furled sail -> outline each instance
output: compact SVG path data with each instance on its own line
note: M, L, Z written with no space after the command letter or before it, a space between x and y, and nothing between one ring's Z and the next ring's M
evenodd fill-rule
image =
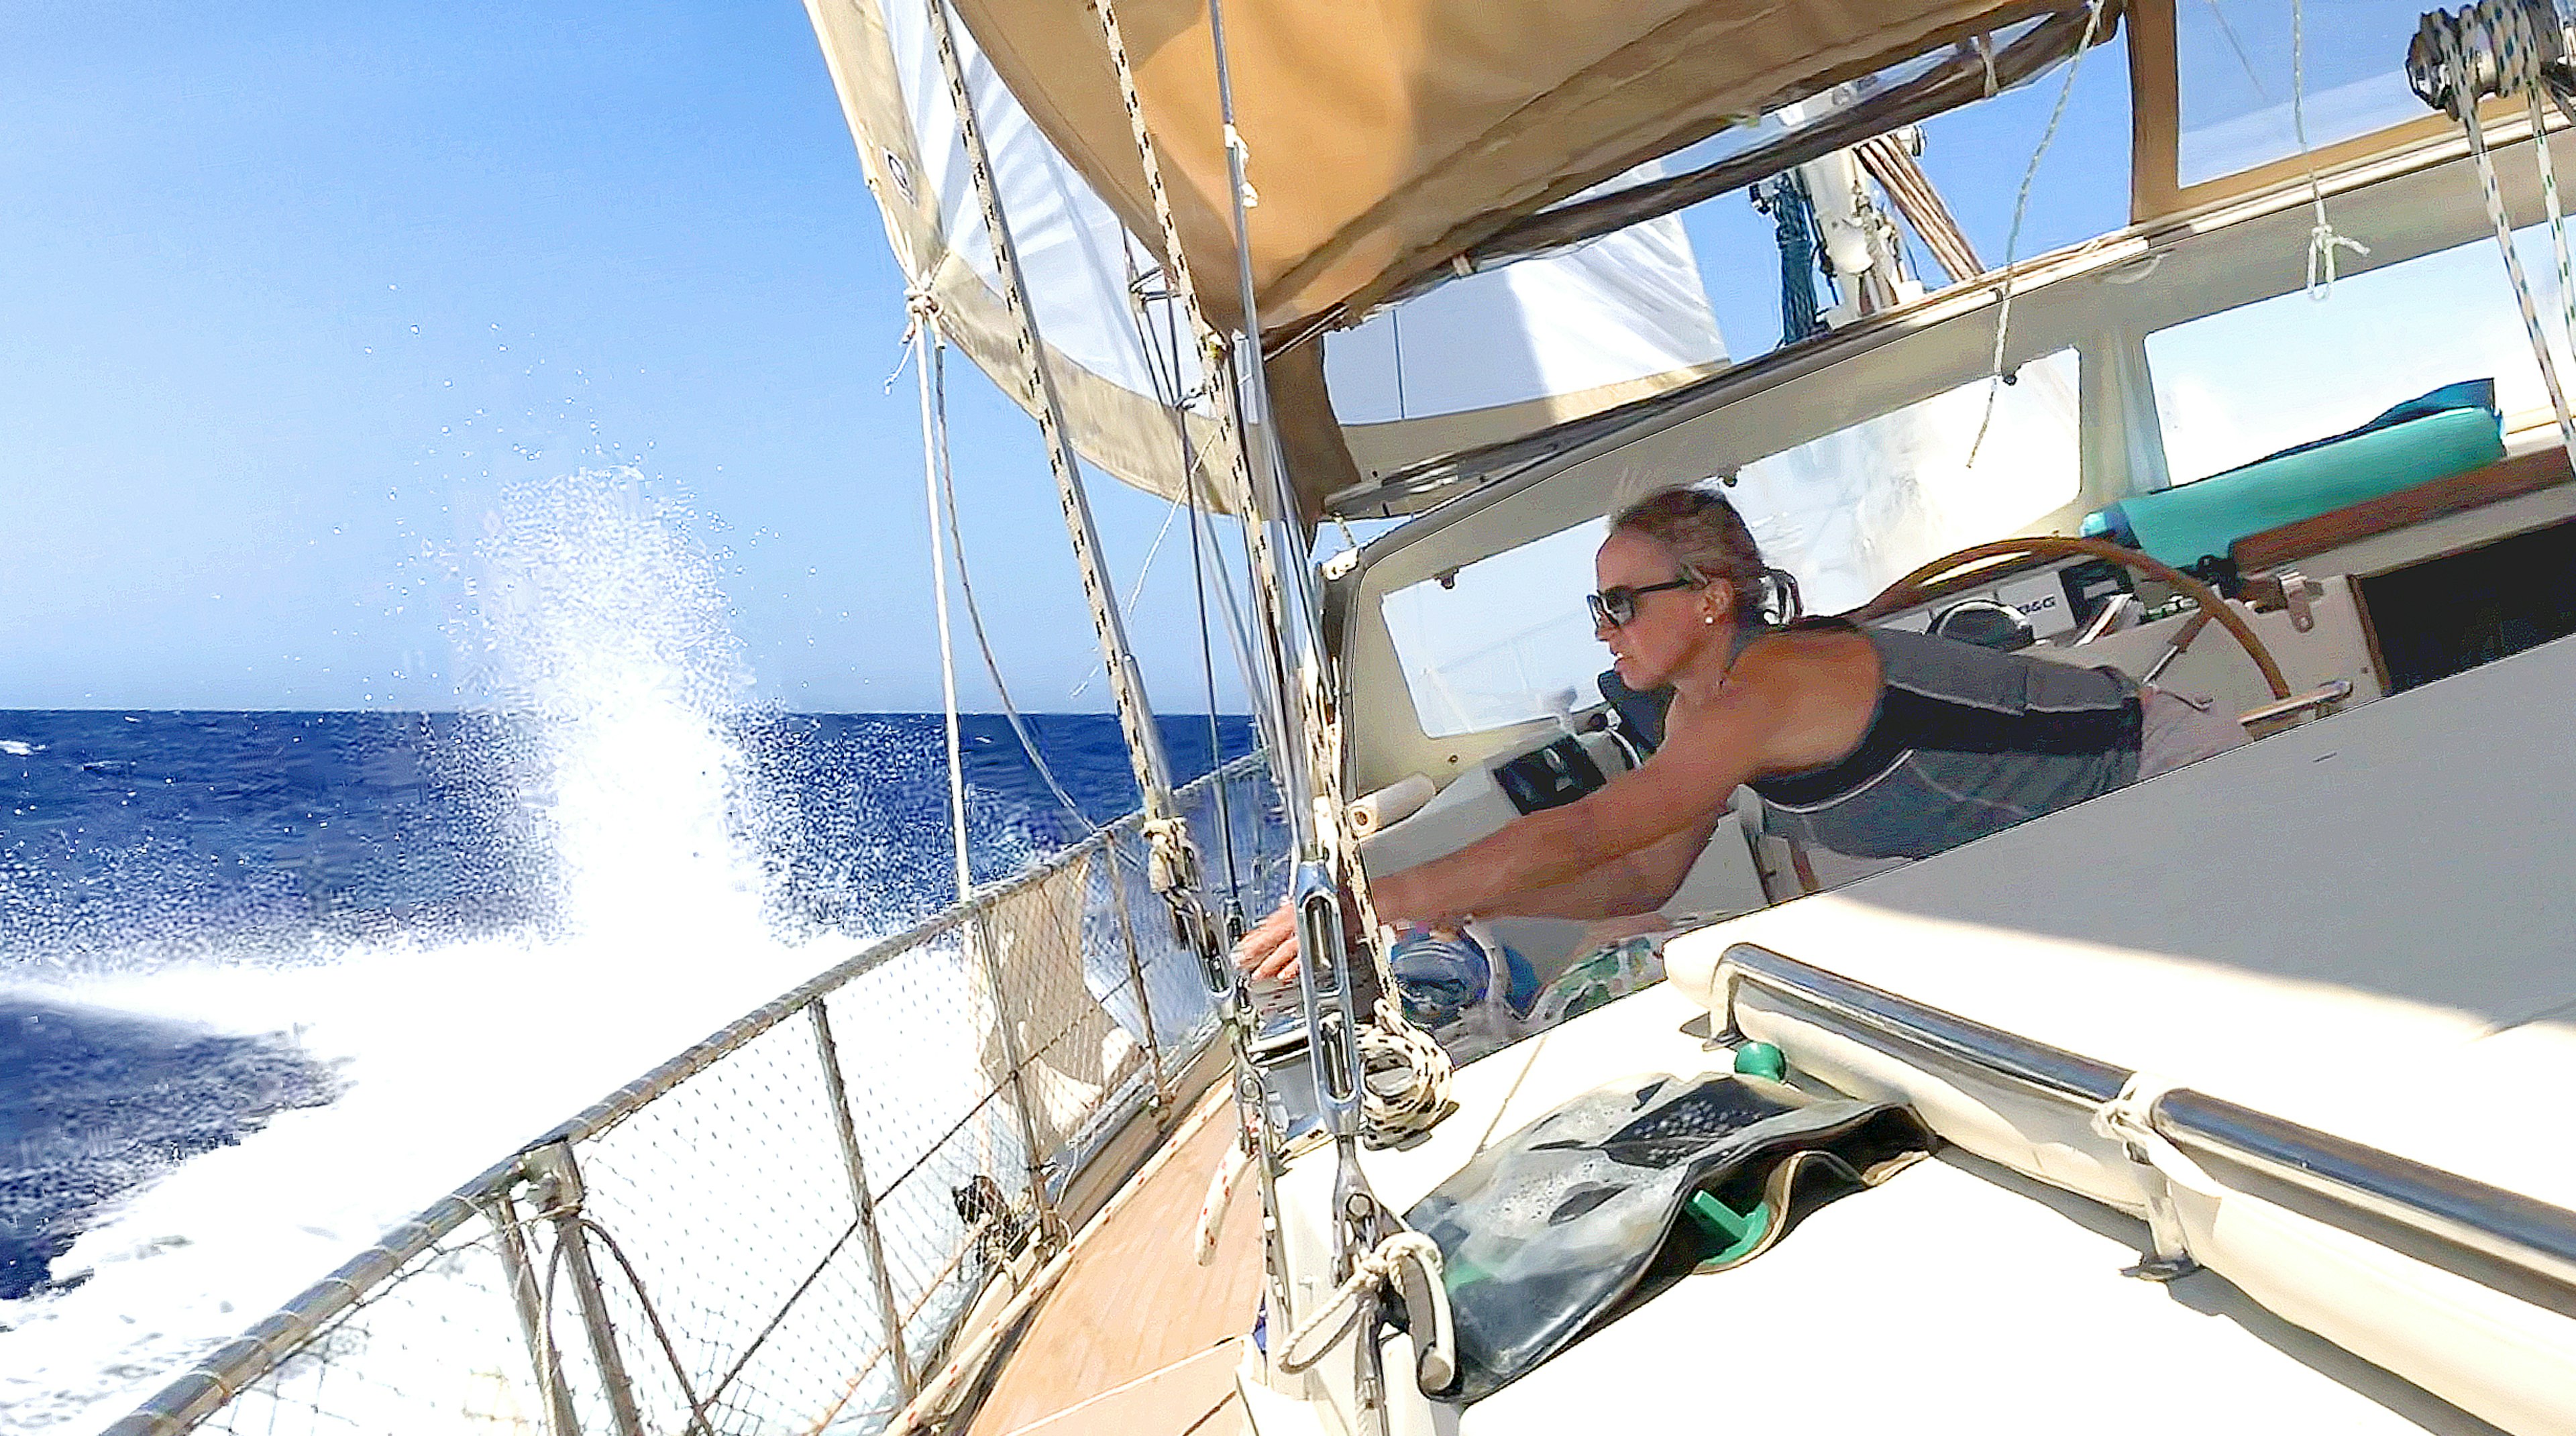
M1311 517L1325 494L1434 455L1501 441L1686 383L1724 363L1724 348L1679 222L1656 222L1445 288L1384 312L1324 351L1314 344L1272 361L1272 390L1294 479ZM1178 416L1186 414L1204 502L1230 509L1222 431L1207 407L1192 338L1164 302L1156 253L1122 219L1039 129L970 32L958 32L961 54L1074 442L1085 458L1121 480L1171 498L1184 492ZM1033 406L945 84L933 52L926 0L811 0L810 11L896 253L920 303L935 305L940 329L1022 406Z

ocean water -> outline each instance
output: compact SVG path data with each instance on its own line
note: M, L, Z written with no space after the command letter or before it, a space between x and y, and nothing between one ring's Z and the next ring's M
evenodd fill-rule
M871 936L898 930L954 900L943 726L938 715L735 714L712 723L704 748L649 755L618 783L536 720L461 714L0 712L0 1329L0 1426L87 1430L110 1420L213 1336L230 1333L518 1143ZM980 880L1006 875L1083 835L999 715L964 720L972 863ZM1030 725L1049 766L1092 821L1130 812L1138 799L1114 717L1038 714ZM1165 718L1164 742L1182 776L1211 767L1205 718ZM1227 717L1217 727L1226 757L1249 749L1248 723ZM579 1036L537 1035L568 1016Z
M712 556L632 472L579 472L502 493L470 550L441 555L463 712L0 712L0 1431L93 1432L406 1218L518 1146L754 1006L954 900L944 734L935 714L794 714L744 707L748 675ZM1013 872L1082 835L1000 717L965 720L970 860L979 880ZM1131 811L1137 798L1114 718L1067 714L1033 718L1037 748L1089 819ZM1166 748L1184 777L1211 767L1210 728L1202 717L1164 719ZM1248 724L1225 718L1216 741L1227 758L1250 748Z

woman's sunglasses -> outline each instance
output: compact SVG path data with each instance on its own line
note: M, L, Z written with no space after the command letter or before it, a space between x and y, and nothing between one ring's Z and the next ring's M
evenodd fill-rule
M1642 586L1616 586L1587 595L1587 603L1596 626L1623 627L1635 618L1640 597L1655 592L1699 586L1696 581L1688 578L1678 578L1668 582Z

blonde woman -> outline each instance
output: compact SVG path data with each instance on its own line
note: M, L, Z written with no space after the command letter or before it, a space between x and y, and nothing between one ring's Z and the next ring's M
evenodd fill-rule
M1595 631L1630 690L1670 690L1663 741L1645 763L1574 803L1530 814L1445 857L1371 880L1381 919L1447 925L1477 914L1598 919L1651 913L1676 891L1741 785L1761 795L1767 830L1857 857L1923 857L2247 741L2242 729L2107 668L2084 669L1924 634L1797 617L1794 584L1765 564L1744 522L1721 493L1671 487L1618 513L1596 556ZM1297 954L1285 908L1247 935L1237 957L1257 978L1292 974Z

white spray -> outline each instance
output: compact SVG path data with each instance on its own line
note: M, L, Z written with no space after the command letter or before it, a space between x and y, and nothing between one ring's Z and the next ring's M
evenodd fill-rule
M491 837L551 873L555 919L544 931L435 943L367 943L324 962L255 967L200 961L72 982L43 996L250 1034L291 1029L311 1054L338 1067L344 1094L328 1107L282 1113L237 1145L195 1158L95 1221L53 1268L90 1276L75 1287L0 1305L0 1428L70 1436L99 1429L225 1340L513 1147L848 950L846 939L790 947L763 928L761 867L731 722L748 680L710 555L686 537L683 514L648 500L638 473L591 470L505 492L461 577L469 589L457 635L470 676L464 696L493 709L522 805Z

